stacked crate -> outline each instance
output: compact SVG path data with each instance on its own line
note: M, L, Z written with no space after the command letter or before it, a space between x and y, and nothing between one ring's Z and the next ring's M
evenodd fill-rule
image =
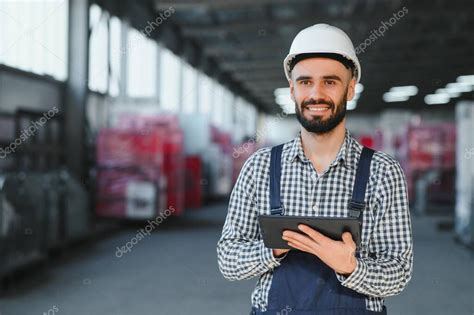
M160 176L163 172L163 133L157 130L151 130L144 132L130 129L126 130L118 129L102 129L99 133L97 140L97 204L96 211L98 216L107 217L138 219L149 219L157 217L157 208L161 210L164 197L162 193L164 183Z
M179 121L175 115L167 114L159 115L123 115L119 117L117 126L126 131L135 131L144 134L149 134L156 135L159 139L161 143L159 147L159 155L162 159L162 163L160 168L162 176L161 175L162 186L165 186L165 201L163 210L170 207L174 208L173 215L179 215L184 212L185 178L185 167L184 138L183 133L179 125Z

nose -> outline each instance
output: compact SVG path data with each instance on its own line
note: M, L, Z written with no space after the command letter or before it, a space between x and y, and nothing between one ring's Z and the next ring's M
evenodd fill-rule
M309 98L318 99L326 99L324 89L320 84L314 84L311 88L309 96Z

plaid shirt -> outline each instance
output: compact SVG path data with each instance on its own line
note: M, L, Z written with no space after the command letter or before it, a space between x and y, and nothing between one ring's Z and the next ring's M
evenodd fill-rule
M366 306L368 310L381 311L385 297L400 293L411 278L413 255L412 233L405 177L399 163L387 154L376 151L372 160L365 198L367 206L362 215L362 240L357 259L357 267L349 277L336 274L341 284L366 296ZM227 280L238 280L259 277L252 295L252 305L265 311L274 268L277 268L284 257L274 258L271 249L265 247L261 235L257 219L258 214L270 214L269 197L269 172L271 148L263 148L254 153L244 164L236 184L231 194L227 216L217 248L219 270ZM282 153L281 199L287 215L342 217L349 217L347 206L351 196L358 160L363 147L351 135L346 128L345 138L336 158L324 172L319 176L303 151L300 134L293 140L285 144Z

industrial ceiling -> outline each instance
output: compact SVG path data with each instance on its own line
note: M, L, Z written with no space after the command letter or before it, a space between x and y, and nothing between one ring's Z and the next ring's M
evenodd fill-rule
M318 23L328 23L343 29L351 38L355 47L363 48L358 54L362 67L362 80L364 90L357 104L357 112L376 112L389 108L425 109L424 96L456 80L457 76L474 74L474 3L470 0L402 1L374 0L335 0L331 1L311 0L177 0L164 1L157 0L142 2L152 16L173 7L175 11L157 37L165 41L175 52L189 56L189 47L199 52L199 58L189 57L193 64L206 64L205 69L239 94L243 95L257 105L262 112L276 113L281 109L275 104L274 89L288 86L282 67L282 61L287 54L293 38L303 28ZM392 86L416 85L419 93L404 102L385 103L382 97ZM461 94L461 98L473 98L473 92ZM136 24L144 24L137 17Z

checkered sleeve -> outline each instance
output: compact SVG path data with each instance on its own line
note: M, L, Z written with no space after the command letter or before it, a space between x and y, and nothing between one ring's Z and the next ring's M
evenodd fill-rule
M226 279L231 280L237 280L248 279L259 276L279 265L282 258L275 258L271 249L266 248L261 238L257 219L255 173L253 171L258 152L248 159L243 167L231 194L230 199L227 216L223 228L221 237L217 244L217 249L218 265L221 272Z
M374 229L368 248L368 258L357 258L357 267L348 278L338 274L336 275L343 285L365 295L376 297L385 297L398 294L403 290L411 278L413 259L413 245L411 223L405 177L399 163L395 162L389 166L378 188L377 199L378 210L382 213L380 218Z

